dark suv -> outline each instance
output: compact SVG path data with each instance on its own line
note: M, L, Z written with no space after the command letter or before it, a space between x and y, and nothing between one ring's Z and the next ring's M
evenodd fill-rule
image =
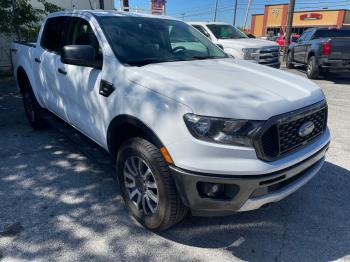
M322 28L312 28L307 30L306 30L298 40L290 45L287 54L287 59L286 64L288 68L293 68L295 64L302 64L306 65L306 72L309 79L317 79L322 71L324 73L330 70L350 70L350 29L340 29L332 28L334 29Z

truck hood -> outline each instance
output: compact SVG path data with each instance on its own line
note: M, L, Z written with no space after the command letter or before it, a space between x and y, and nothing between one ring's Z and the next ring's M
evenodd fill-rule
M223 45L224 48L236 48L240 49L245 48L258 48L270 46L278 46L278 44L274 42L266 40L258 39L247 38L243 38L241 39L220 39L219 38L218 43Z
M324 99L324 94L316 84L304 78L276 69L244 61L229 58L221 59L194 61L173 62L147 65L142 67L128 67L126 73L128 80L175 100L190 107L195 114L210 116L245 119L265 120L273 116L292 111L318 102Z

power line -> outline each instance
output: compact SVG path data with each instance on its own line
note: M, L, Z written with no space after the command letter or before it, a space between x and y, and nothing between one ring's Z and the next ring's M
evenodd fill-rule
M207 8L207 10L199 12L192 12L186 13L185 17L191 17L209 14L213 14L214 13L212 10L208 10ZM349 5L350 3L350 1L348 2L346 2L342 1L341 3L337 4L333 4L330 10L331 10L336 7L344 7ZM230 7L226 7L218 8L218 12L223 12L230 11L234 10L234 6L230 5ZM301 10L299 9L315 8L315 6L301 6L297 5L299 6L295 9ZM261 8L256 6L250 8L251 12L253 10L261 10ZM308 2L310 3L300 3L303 4L317 4L319 5L324 3L317 3L316 2L312 3ZM245 7L238 7L237 9L241 10L245 9ZM349 4L345 4L345 3L349 3ZM322 9L322 6L321 8L318 9Z

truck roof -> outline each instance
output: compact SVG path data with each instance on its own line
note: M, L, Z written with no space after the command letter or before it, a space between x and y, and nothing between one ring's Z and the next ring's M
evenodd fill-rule
M210 24L225 25L230 25L229 23L221 22L208 22L210 21L206 22L197 22L192 21L188 22L189 24L198 25L205 25Z
M156 15L140 13L130 12L111 10L69 10L65 11L55 12L48 15L48 17L60 16L65 15L71 15L76 14L91 15L96 17L105 16L112 16L133 17L144 17L162 19L181 20L176 18L168 16L160 15Z

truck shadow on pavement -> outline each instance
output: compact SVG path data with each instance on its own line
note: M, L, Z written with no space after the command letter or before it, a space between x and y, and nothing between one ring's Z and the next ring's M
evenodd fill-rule
M350 210L348 202L349 197L350 171L327 161L318 176L298 192L283 201L272 205L269 209L237 214L229 217L203 218L189 216L181 223L165 232L156 234L143 228L130 218L123 204L114 174L114 168L108 163L102 163L80 149L90 147L83 141L76 143L68 138L65 134L54 129L50 129L38 132L31 129L25 120L20 97L13 87L4 89L0 86L0 259L16 260L79 261L115 261L194 260L231 260L235 258L252 261L326 261L339 259L350 255Z
M219 248L231 253L235 256L248 261L298 261L328 261L338 259L350 254L350 222L348 218L350 214L348 201L350 194L347 186L350 181L350 171L328 162L326 162L319 175L315 177L312 181L299 191L278 203L272 204L269 208L243 213L238 213L234 216L210 218L188 218L173 229L161 234L161 236L181 244L204 248Z
M350 71L346 72L330 72L325 74L321 74L317 80L315 81L320 81L324 80L337 85L345 85L350 84ZM299 75L304 76L306 79L306 72L304 67L298 66L299 67L295 67L295 69L290 69L287 71L293 71Z

